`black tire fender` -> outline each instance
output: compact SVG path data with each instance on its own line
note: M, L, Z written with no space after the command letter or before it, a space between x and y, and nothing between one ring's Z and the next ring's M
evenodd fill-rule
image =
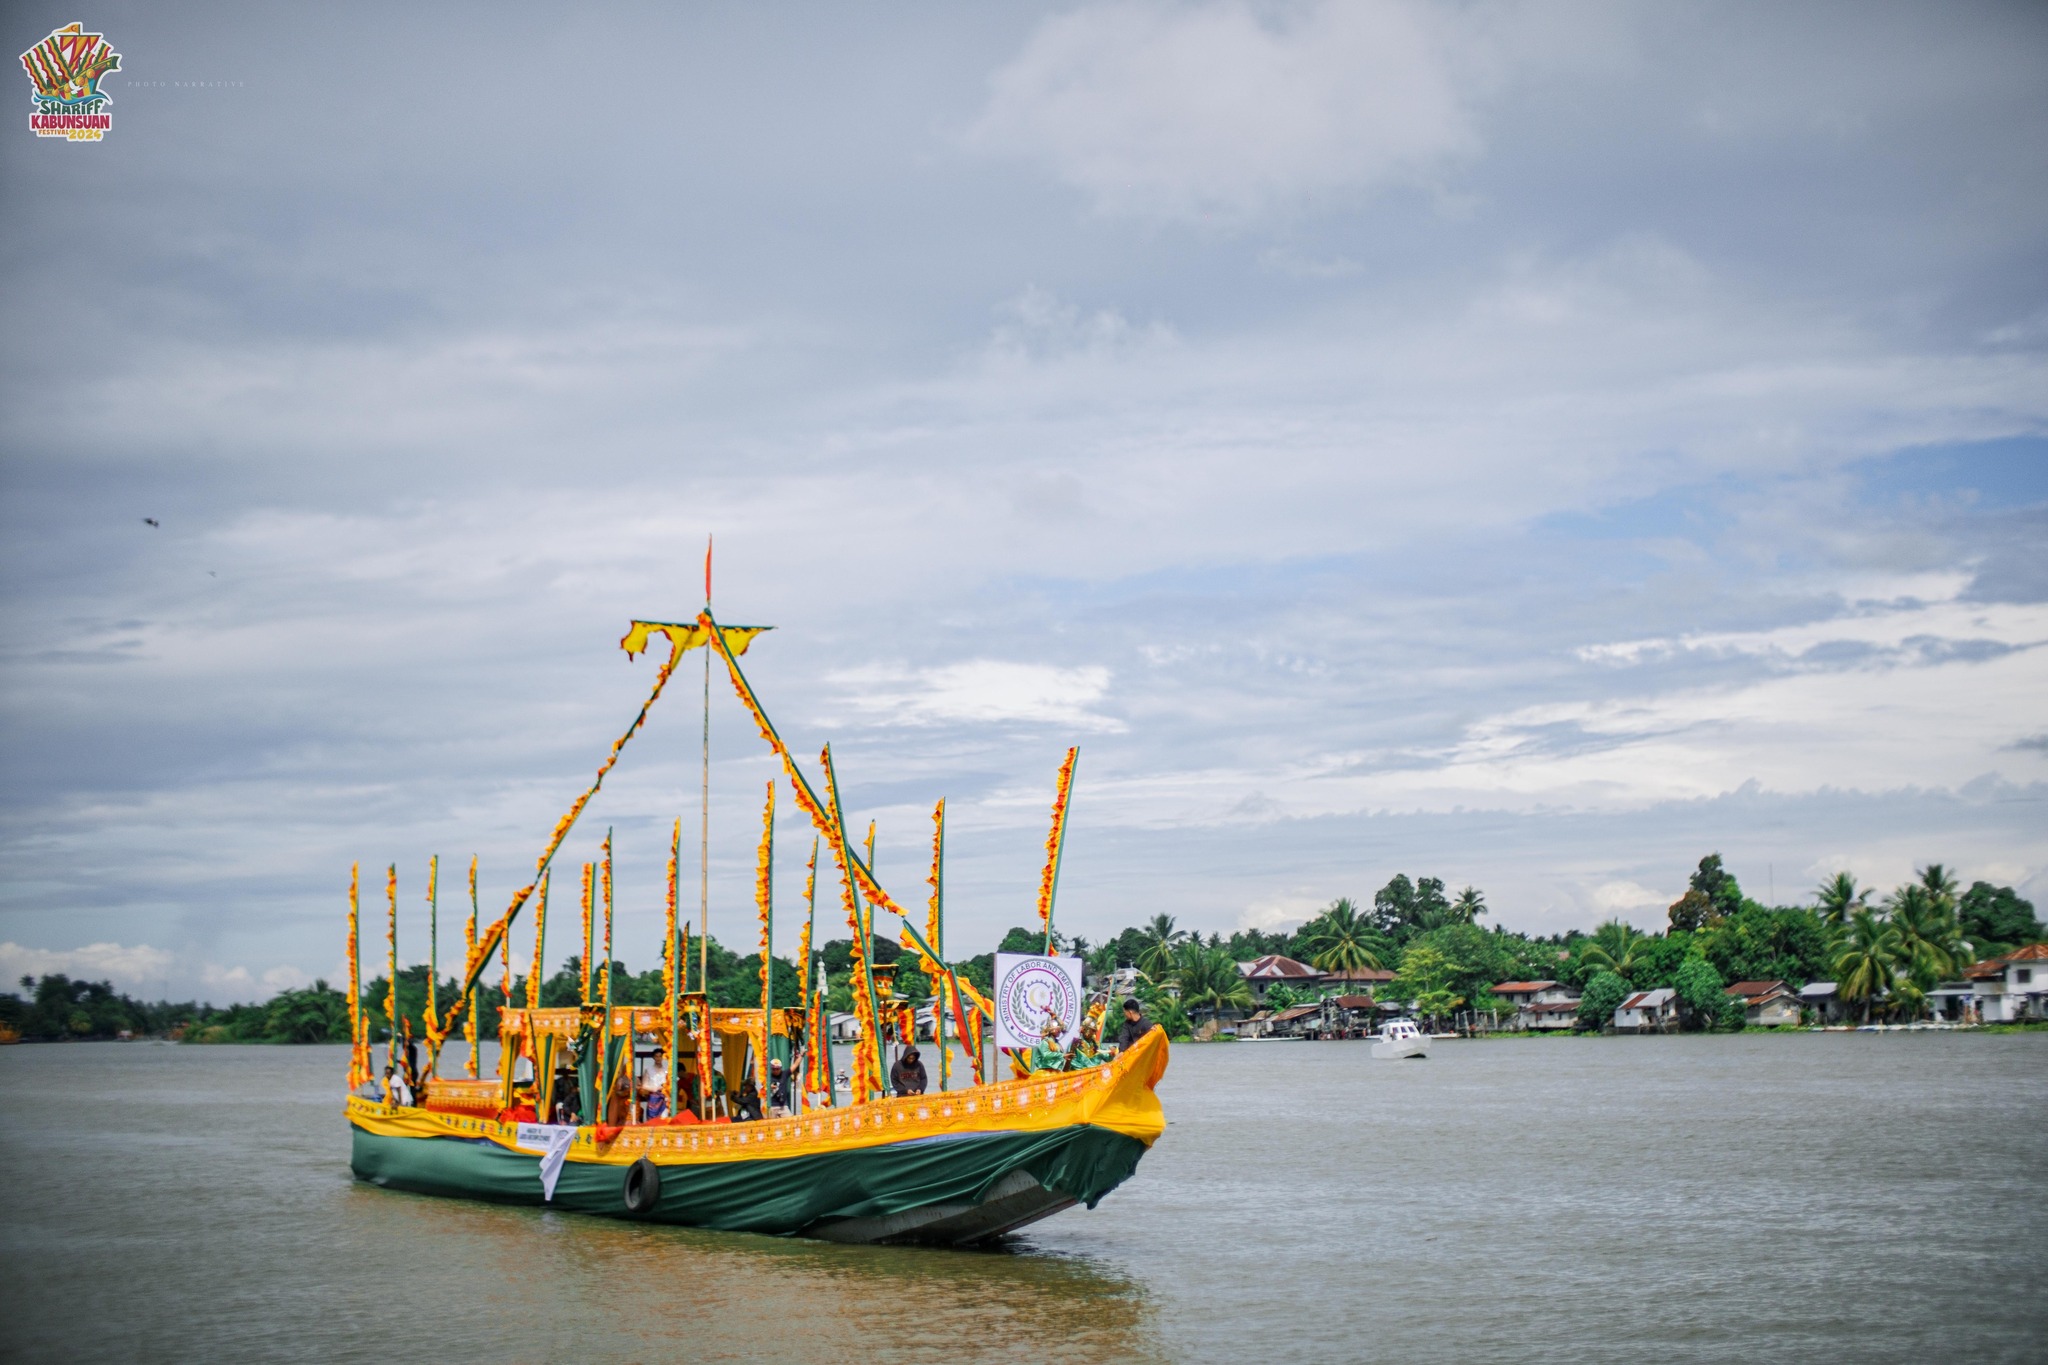
M623 1187L624 1204L628 1213L639 1215L651 1213L656 1207L660 1199L661 1176L659 1168L644 1155L627 1169Z

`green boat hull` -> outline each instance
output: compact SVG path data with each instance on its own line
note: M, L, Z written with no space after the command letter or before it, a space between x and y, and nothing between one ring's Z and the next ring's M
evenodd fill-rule
M1077 1203L1090 1207L1132 1175L1147 1146L1128 1136L1087 1124L1042 1131L927 1138L836 1152L767 1159L660 1165L660 1196L646 1212L630 1214L625 1204L627 1165L566 1162L550 1200L544 1200L538 1158L478 1138L380 1136L353 1125L352 1169L358 1178L390 1189L518 1204L711 1229L858 1241L920 1241L959 1245L987 1240Z

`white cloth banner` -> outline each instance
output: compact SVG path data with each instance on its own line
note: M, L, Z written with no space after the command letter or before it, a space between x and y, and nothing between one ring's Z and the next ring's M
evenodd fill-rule
M996 954L994 999L996 1022L996 1044L999 1048L1030 1049L1051 1033L1063 1047L1077 1036L1085 1003L1082 987L1082 963L1079 958L1000 953Z
M544 1202L551 1202L560 1172L578 1130L572 1125L522 1124L517 1126L514 1144L522 1150L539 1152L541 1156L539 1172L544 1192Z

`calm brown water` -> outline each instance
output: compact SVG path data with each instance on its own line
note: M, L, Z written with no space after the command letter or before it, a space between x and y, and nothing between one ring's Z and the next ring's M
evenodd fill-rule
M857 1349L862 1361L1590 1361L1795 1359L2041 1361L2048 1336L2048 1037L1923 1034L1514 1041L1444 1044L1427 1063L1373 1063L1364 1044L1245 1044L1179 1048L1162 1089L1172 1126L1133 1179L1093 1213L1074 1210L1037 1226L1003 1254L856 1248L666 1229L389 1193L351 1181L337 1096L347 1050L114 1044L1 1048L0 1354L12 1359L250 1360L819 1360Z

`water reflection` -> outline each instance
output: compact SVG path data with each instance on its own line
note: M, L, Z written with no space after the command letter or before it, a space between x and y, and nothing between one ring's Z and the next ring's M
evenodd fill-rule
M676 1356L815 1361L858 1343L862 1357L885 1361L958 1360L1005 1354L1028 1339L1032 1356L1051 1361L1164 1359L1149 1343L1151 1309L1142 1285L1095 1258L1049 1253L1015 1241L1006 1249L975 1253L911 1247L859 1247L619 1222L545 1210L480 1205L354 1185L338 1208L351 1244L442 1249L426 1280L414 1276L407 1295L440 1285L421 1297L421 1310L446 1314L445 1292L473 1288L461 1313L472 1340L498 1338L509 1354L557 1360L578 1351L609 1359Z

